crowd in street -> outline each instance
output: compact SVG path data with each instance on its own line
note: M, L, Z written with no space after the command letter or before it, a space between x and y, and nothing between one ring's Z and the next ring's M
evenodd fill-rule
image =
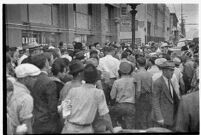
M166 42L157 43L153 42L144 46L133 48L125 43L108 42L103 45L97 42L86 46L79 42L75 42L67 44L62 42L58 45L40 46L35 42L21 48L7 46L6 51L7 103L7 134L48 134L71 133L112 133L119 132L124 129L154 131L153 127L160 127L160 132L167 130L171 132L199 132L199 60L198 43L193 41L186 42L185 46L180 48L180 53L171 50L171 45Z

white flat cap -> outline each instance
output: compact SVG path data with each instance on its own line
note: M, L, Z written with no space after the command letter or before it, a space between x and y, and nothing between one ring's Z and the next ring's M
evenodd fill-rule
M180 63L181 63L181 60L179 58L175 57L173 60L173 62Z
M161 47L167 47L170 46L166 43L162 43Z
M159 66L168 60L164 58L159 58L155 60L155 64Z
M25 64L21 64L15 68L15 71L17 78L23 78L29 76L36 76L40 74L41 72L39 68L32 64L26 63Z

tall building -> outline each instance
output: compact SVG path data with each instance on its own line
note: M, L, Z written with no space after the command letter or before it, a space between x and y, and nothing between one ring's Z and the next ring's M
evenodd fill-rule
M111 40L118 41L119 37L119 24L118 22L120 6L116 4L6 4L5 7L5 14L6 40L6 44L12 47L17 46L23 46L35 41L42 45L53 45L57 46L61 40L62 41L67 43L71 43L76 40L85 44L90 44L95 42L99 42L102 44L106 42L106 40Z
M155 42L164 41L168 41L170 36L170 12L168 8L165 4L141 4L139 5L138 5L136 10L137 10L135 25L135 37L136 35L135 43L139 45L144 44L150 41L157 41ZM131 42L132 38L131 26L131 15L129 11L131 10L129 5L125 4L120 4L121 8L120 35L120 41L123 42Z

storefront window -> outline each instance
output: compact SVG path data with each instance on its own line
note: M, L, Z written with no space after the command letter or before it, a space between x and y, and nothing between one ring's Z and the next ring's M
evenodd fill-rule
M36 42L40 45L51 45L56 46L57 44L57 40L58 34L56 33L45 32L31 31L22 31L22 46L25 46L29 44L29 43Z

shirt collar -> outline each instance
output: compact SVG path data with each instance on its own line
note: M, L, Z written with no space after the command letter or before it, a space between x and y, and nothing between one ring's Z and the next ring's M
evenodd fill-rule
M47 71L42 71L41 69L41 73L46 73L44 74L48 75Z
M51 76L53 77L49 77L54 81L62 82L60 79L54 76Z
M96 88L96 86L92 84L86 83L82 85L85 87L90 88Z

